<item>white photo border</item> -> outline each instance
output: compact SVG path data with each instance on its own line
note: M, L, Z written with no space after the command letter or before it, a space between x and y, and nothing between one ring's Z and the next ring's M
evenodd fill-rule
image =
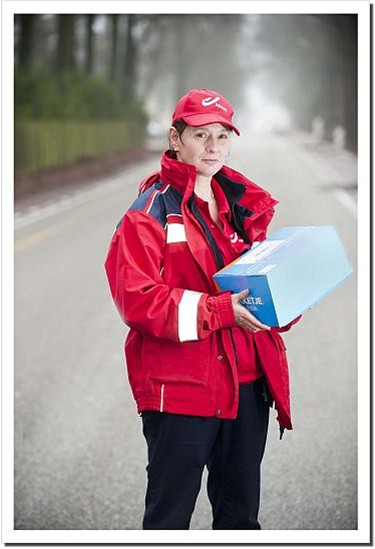
M370 507L370 328L370 111L370 2L366 0L348 1L256 1L242 0L224 1L220 0L142 1L53 1L45 0L31 1L2 0L2 202L1 211L2 243L2 489L2 543L69 544L141 544L155 543L166 544L190 543L195 544L315 544L369 544L371 528ZM305 13L350 14L358 15L358 97L358 282L358 393L361 397L358 406L359 459L358 470L358 530L313 530L239 531L180 531L101 530L14 530L14 496L13 492L14 442L14 417L13 408L14 374L13 370L14 358L14 245L13 238L14 216L13 181L14 176L13 159L14 106L13 101L13 16L18 13L181 13L301 14Z

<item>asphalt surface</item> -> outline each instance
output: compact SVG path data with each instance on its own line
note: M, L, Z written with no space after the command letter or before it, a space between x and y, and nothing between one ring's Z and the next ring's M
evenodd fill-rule
M115 225L134 198L139 180L159 166L157 159L132 168L115 177L99 182L91 189L45 204L36 204L34 209L25 211L19 204L16 217L15 256L15 530L136 530L141 528L146 476L146 449L134 403L128 385L123 354L123 342L126 331L111 301L103 265L109 242ZM357 526L357 277L355 273L333 294L304 316L303 320L285 337L290 365L294 429L279 442L274 410L271 414L269 434L262 472L263 481L260 519L264 530L355 530ZM232 154L230 164L270 191L280 202L270 231L286 225L334 225L340 234L352 264L356 266L357 240L355 160L348 154L289 137L244 135ZM205 477L190 528L211 529L211 515L204 485Z

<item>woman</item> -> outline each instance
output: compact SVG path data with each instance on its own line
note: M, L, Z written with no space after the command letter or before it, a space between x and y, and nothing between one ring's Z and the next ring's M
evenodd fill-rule
M153 174L141 183L139 196L121 220L112 239L106 262L106 270L113 298L122 317L130 328L125 348L129 380L142 420L148 451L146 507L143 522L143 529L188 529L201 482L203 467L208 466L208 493L213 513L212 529L259 529L260 466L265 446L270 405L275 402L281 431L292 428L289 404L288 371L284 344L278 331L289 329L293 323L281 329L270 328L257 320L240 302L248 293L217 292L212 275L265 237L277 201L268 193L239 173L223 165L230 152L231 132L240 133L232 121L233 111L231 104L218 92L205 89L193 89L177 102L169 134L170 149L163 154L160 171Z

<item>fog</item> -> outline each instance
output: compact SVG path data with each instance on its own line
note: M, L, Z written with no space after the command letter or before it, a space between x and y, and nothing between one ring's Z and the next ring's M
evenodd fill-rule
M357 142L356 125L357 15L243 15L239 14L221 15L185 14L92 15L90 23L85 15L59 16L47 15L41 16L17 16L15 29L16 67L18 71L24 68L48 67L54 70L81 69L107 79L119 87L125 101L134 96L144 104L153 131L167 127L170 120L170 114L177 99L190 88L204 87L220 91L231 100L242 122L258 130L285 130L293 128L310 130L314 119L318 117L323 121L326 139L331 140L333 131L338 125L345 129L347 147L355 151ZM71 16L71 30L67 34L60 20ZM72 54L59 58L55 51L64 49ZM25 54L25 41L28 36L29 46ZM30 26L30 17L35 19Z

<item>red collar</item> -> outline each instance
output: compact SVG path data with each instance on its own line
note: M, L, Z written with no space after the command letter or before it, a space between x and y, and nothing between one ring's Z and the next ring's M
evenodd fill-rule
M195 166L173 159L170 155L170 151L165 151L161 159L161 179L164 183L169 184L178 190L181 194L185 194L186 189L190 182L192 186L189 196L193 191L197 174L197 170Z
M275 206L278 202L271 196L269 192L254 183L239 172L224 165L216 175L215 178L227 198L228 202L234 203L241 200L245 207L250 208L253 212L258 213ZM168 150L163 153L161 160L161 171L154 173L143 181L138 189L143 192L149 185L158 180L170 185L180 192L184 196L183 202L187 201L193 193L197 174L197 170L195 166L181 162L171 157L171 152Z
M171 157L171 152L168 150L163 153L161 160L161 171L160 173L163 183L169 184L184 195L187 195L183 198L188 198L193 194L197 173L197 168L194 166L177 160ZM230 178L233 179L233 184L235 181L243 183L246 182L251 183L241 174L225 166L224 165L218 173ZM216 191L220 187L219 192L223 193L219 183L216 180L214 184Z

